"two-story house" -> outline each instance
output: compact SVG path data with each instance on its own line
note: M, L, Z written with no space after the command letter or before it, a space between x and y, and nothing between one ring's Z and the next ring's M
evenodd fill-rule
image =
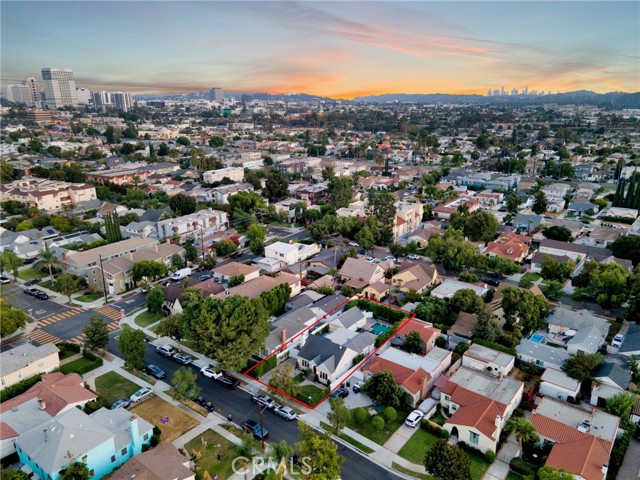
M47 373L59 368L60 364L59 357L59 349L53 344L48 343L41 346L37 346L27 343L14 348L0 353L0 391L19 382L35 375Z

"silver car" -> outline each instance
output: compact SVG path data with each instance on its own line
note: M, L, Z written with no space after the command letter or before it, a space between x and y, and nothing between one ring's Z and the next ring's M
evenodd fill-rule
M274 413L279 416L288 420L294 420L297 418L297 414L292 408L284 406L278 406L274 409Z

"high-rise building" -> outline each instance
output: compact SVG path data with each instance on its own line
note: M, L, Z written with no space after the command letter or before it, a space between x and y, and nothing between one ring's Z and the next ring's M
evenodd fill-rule
M39 82L33 77L29 77L22 80L21 84L29 88L29 104L34 105L39 105L42 100L42 88Z
M97 108L105 106L111 106L113 103L112 98L110 92L102 91L98 91L96 92L92 92L92 97L94 105Z
M92 94L88 89L84 88L78 88L76 91L78 102L79 104L83 105L87 105L91 102Z
M503 95L501 96L505 95L505 90L504 86L502 86L500 91L500 95Z
M210 89L209 94L209 99L210 101L221 102L224 100L224 90L220 88L215 88L215 87Z
M489 87L487 94L487 96L490 96L488 97L492 96L492 91Z
M496 88L493 92L493 96L500 96L500 91L497 89Z
M133 105L132 97L130 93L117 92L113 92L111 95L115 108L120 111L127 112L130 110Z
M529 86L525 86L522 92L523 95L528 95L529 92L528 87Z
M7 100L14 103L29 103L29 90L27 86L23 85L7 85L5 88L5 92Z
M45 67L41 70L44 87L45 98L44 102L48 108L57 108L70 105L74 106L78 104L75 82L73 76L73 71L69 69L63 69L57 68Z
M513 88L511 92L511 95L514 96L518 95L518 90L515 88Z

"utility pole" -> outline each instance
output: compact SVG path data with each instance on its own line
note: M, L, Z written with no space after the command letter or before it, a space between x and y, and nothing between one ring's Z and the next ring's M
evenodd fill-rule
M264 452L265 448L264 432L263 421L263 412L264 408L260 404L259 406L260 419L261 435L261 443L262 449Z
M100 268L101 272L103 288L104 297L106 305L108 302L107 288L103 267L103 260L101 255L99 255Z

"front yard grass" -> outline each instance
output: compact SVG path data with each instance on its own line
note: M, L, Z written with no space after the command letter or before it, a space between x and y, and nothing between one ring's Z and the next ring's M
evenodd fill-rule
M26 281L34 279L40 279L48 277L48 273L44 273L37 270L31 267L18 271L18 278Z
M238 455L237 446L212 430L207 430L202 434L185 444L185 449L189 455L195 455L196 459L196 477L201 480L206 470L213 478L218 475L223 479L231 478L234 474L232 466L233 461Z
M537 273L531 272L527 272L522 276L521 281L525 282L529 282L533 283L539 280L540 280L541 276Z
M370 454L374 452L374 450L363 444L355 439L344 433L341 433L338 437L347 442L351 444L365 453ZM324 430L336 435L334 428L330 425L321 421L321 426Z
M36 287L41 287L59 293L59 291L56 283L55 280L53 282L49 280L46 281L36 285L38 286Z
M65 374L72 373L77 373L80 375L87 373L101 366L103 363L83 357L72 361L60 367L60 371Z
M161 430L161 443L170 443L197 425L198 421L162 399L158 397L153 397L131 408L132 412L146 420ZM165 416L170 420L165 424L160 420Z
M512 471L510 471L508 475L506 480L523 480L523 477L517 473Z
M96 378L95 383L97 393L106 400L106 404L110 405L119 399L128 398L140 388L140 386L115 372L109 372Z
M466 450L466 452L470 459L471 463L471 472L472 480L481 480L489 466L489 464L482 454L478 452Z
M74 300L81 302L92 302L97 300L103 298L104 294L99 291L95 291L97 292L88 292L81 295L75 298Z
M437 436L419 427L416 432L412 436L405 444L398 453L402 457L411 462L419 465L423 465L426 452L435 442L438 438Z
M411 477L417 478L423 480L435 480L435 477L429 475L425 473L418 473L404 467L400 465L395 462L392 462L392 468L397 471Z
M366 420L366 421L361 424L357 424L354 420L353 409L352 411L352 415L350 420L347 425L347 427L368 438L379 445L383 445L403 423L407 415L407 412L399 411L396 420L389 422L385 422L384 430L378 431L374 429L371 423L373 416L369 415Z
M135 322L138 326L143 327L147 327L152 324L157 322L165 316L160 312L155 312L157 313L147 311L142 313L141 313L135 317Z
M125 370L137 377L152 385L155 385L156 381L156 380L146 375L140 371L136 369L126 367Z
M327 393L326 389L321 389L313 385L304 385L299 387L299 392L296 396L299 400L311 406L315 406L325 397Z

